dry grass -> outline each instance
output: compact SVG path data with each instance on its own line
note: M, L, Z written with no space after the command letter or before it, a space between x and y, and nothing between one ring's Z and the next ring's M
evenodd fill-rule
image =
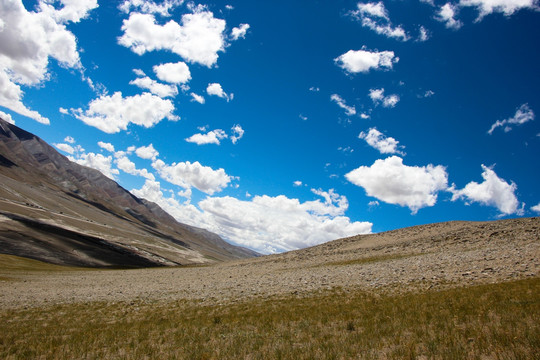
M207 306L200 303L183 301L146 303L142 302L74 304L40 308L0 311L0 359L40 358L49 359L149 359L159 358L186 359L322 359L381 358L396 359L425 357L431 359L540 359L540 278L532 278L515 282L458 288L436 292L412 293L401 295L381 295L339 290L315 293L308 297L293 296L265 299L250 299L240 303Z

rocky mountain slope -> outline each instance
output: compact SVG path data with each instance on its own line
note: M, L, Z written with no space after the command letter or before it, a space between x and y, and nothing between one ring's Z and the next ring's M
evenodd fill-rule
M23 256L58 264L84 266L149 266L208 263L258 256L255 252L229 244L216 235L205 230L179 223L156 204L136 197L97 170L85 167L72 162L38 137L0 119L0 253Z

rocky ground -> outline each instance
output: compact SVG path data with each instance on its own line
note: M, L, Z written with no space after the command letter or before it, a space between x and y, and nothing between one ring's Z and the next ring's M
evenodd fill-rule
M397 292L414 291L499 282L528 277L538 277L540 272L540 218L524 218L492 222L452 222L420 226L372 235L363 235L335 241L311 248L287 253L202 267L183 267L128 270L90 270L36 271L0 270L0 308L18 308L60 303L102 301L164 301L184 299L216 304L240 301L247 298L288 295L305 296L317 291L338 287L348 291L360 289L373 292Z

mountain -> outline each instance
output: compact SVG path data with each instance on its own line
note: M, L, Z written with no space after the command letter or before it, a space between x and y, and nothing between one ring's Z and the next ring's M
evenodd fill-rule
M178 222L156 204L137 197L98 171L72 162L37 136L0 119L0 253L22 256L63 265L103 267L138 267L170 265L203 264L259 256L255 252L241 247L233 246L211 232Z

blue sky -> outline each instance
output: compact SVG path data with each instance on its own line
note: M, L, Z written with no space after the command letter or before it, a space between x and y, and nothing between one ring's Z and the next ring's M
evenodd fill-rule
M77 163L97 168L136 195L156 202L180 221L212 230L230 241L266 253L288 251L359 233L378 232L420 224L453 220L485 220L540 214L539 174L540 126L536 115L539 110L540 14L537 0L460 0L445 2L426 0L370 2L354 1L243 1L211 2L126 0L36 1L0 0L0 116L43 138Z

